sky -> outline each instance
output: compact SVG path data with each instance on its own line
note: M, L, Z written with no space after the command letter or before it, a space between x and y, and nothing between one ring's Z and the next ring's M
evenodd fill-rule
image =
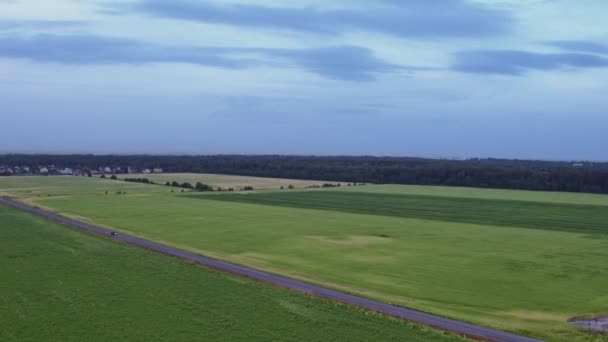
M290 1L268 0L0 0L0 153L294 154L412 156L442 158L484 157L565 160L608 160L608 0L312 0Z

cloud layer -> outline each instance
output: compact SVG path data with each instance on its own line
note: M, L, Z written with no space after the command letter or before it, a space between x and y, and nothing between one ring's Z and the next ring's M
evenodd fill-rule
M564 50L584 52L591 53L604 54L608 54L608 44L603 44L591 41L585 40L557 40L545 42L545 44L559 48Z
M358 9L352 8L325 10L315 7L274 7L245 4L216 4L206 1L180 0L169 1L159 0L139 0L132 4L116 6L112 10L125 13L139 13L159 17L208 23L322 34L339 34L355 31L368 31L408 38L459 37L476 37L500 34L508 32L513 24L513 19L510 13L464 0L410 0L406 1L384 0L372 2L373 6Z
M377 74L402 70L400 66L386 62L375 56L370 49L349 45L302 49L252 48L231 48L206 46L198 47L185 47L165 46L133 40L90 35L60 35L44 34L32 36L20 36L10 35L0 36L0 57L28 59L36 62L70 64L133 64L156 63L187 63L227 69L243 69L262 65L301 69L331 79L354 81L372 81Z
M0 0L0 122L8 120L10 128L0 148L6 151L123 152L127 149L140 152L237 153L324 153L422 155L445 157L498 156L545 158L579 158L608 159L605 142L608 78L607 1L539 0L332 0L88 0Z
M468 51L460 52L455 55L455 63L451 66L452 70L470 73L517 75L522 75L529 71L538 70L543 71L578 68L593 68L608 67L608 58L603 57L591 54L579 53L539 53L515 50L480 50L476 51Z

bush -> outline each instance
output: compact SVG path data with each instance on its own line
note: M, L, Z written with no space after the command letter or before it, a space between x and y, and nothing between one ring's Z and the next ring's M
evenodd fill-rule
M100 178L105 179L106 178L105 174L102 174L100 177Z
M294 185L290 184L288 185L288 189L294 189L295 188Z
M246 186L242 189L245 191L252 191L255 189L251 186Z
M109 178L112 180L117 180L118 179L116 175L113 175Z

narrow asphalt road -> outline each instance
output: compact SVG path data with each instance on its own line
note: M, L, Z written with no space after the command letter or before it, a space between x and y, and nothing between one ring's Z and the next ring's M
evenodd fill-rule
M372 300L317 286L291 279L212 259L149 241L120 233L113 237L111 230L88 224L64 217L60 215L5 198L0 198L1 203L68 226L101 235L160 253L186 260L220 271L226 272L276 286L318 297L350 305L437 329L455 333L472 338L485 341L516 342L538 342L539 340L513 334L429 314Z

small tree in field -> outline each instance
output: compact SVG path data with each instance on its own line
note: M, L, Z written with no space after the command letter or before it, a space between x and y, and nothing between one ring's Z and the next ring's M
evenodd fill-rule
M117 180L118 179L116 175L113 175L109 178L112 180Z

